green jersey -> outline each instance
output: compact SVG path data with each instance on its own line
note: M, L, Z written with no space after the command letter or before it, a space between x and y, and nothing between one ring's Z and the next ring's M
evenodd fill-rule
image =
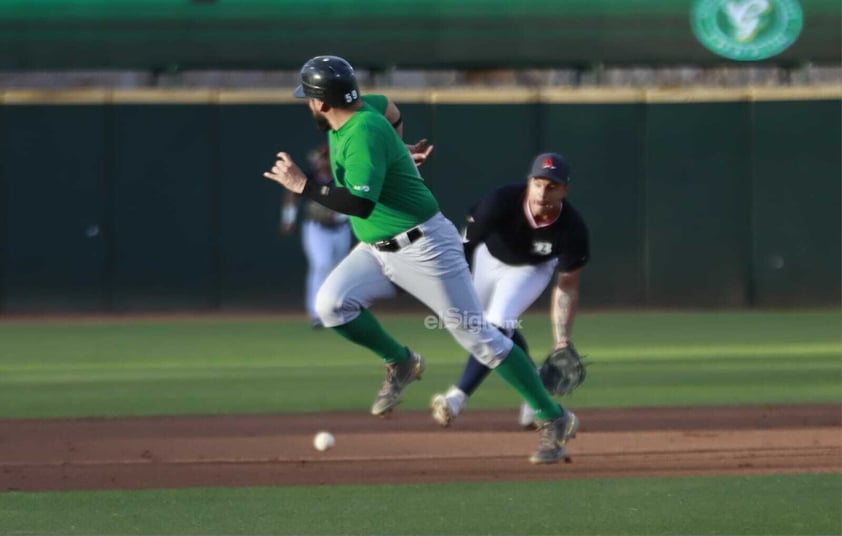
M395 236L429 219L439 211L438 203L424 183L405 145L382 113L372 105L385 108L385 96L364 96L362 106L337 131L329 130L330 160L336 186L347 188L351 194L371 200L376 204L369 218L349 217L355 235L360 241L371 243Z
M388 104L388 99L385 95L371 94L366 94L361 97L361 100L373 108L381 114L385 115Z

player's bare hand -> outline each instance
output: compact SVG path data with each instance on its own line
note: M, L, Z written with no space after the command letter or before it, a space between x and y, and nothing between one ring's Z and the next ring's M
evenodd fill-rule
M408 149L416 166L421 166L427 159L435 147L432 145L428 145L428 139L422 139L414 144L407 144Z
M278 159L270 170L263 174L266 178L274 181L280 184L287 189L295 193L301 193L304 189L307 179L305 175L292 159L288 153L281 152L277 154Z

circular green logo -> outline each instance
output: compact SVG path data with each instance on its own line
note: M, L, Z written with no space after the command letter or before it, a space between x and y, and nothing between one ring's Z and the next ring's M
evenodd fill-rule
M703 45L714 53L733 60L744 61L762 60L777 55L786 49L796 41L803 27L803 13L797 0L696 0L692 10L691 21L694 34Z

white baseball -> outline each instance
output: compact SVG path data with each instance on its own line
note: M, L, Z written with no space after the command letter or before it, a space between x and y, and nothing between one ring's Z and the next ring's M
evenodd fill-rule
M313 441L314 448L319 451L325 451L329 449L335 445L335 440L334 436L330 433L326 431L321 431L316 434Z

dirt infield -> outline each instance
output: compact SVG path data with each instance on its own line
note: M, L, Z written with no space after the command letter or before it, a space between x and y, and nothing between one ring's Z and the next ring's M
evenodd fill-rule
M689 475L842 472L842 412L838 405L800 405L792 406L578 410L582 423L578 437L570 443L567 462L551 466L531 466L526 458L536 445L536 433L518 430L515 411L470 411L450 429L439 429L426 412L400 412L385 420L361 413L325 413L306 415L280 415L58 420L0 420L0 491L173 488L207 486L301 485L453 482ZM315 432L322 429L333 431L338 445L327 452L316 452L310 443Z

